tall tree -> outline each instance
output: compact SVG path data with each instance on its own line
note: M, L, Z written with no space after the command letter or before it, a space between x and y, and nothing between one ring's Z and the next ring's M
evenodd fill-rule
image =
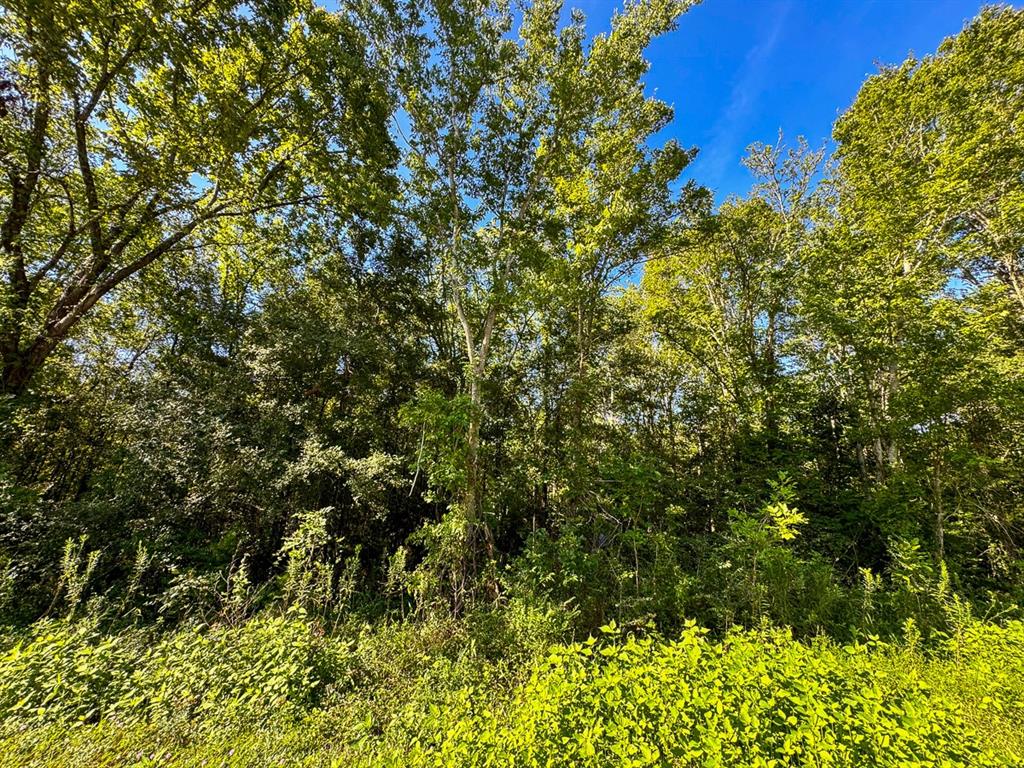
M437 293L449 309L455 335L462 340L463 392L468 402L462 508L471 543L484 507L481 434L486 412L484 390L497 343L509 335L517 307L523 310L530 286L560 263L568 266L573 278L561 286L571 292L586 289L567 304L584 324L608 288L635 262L658 247L674 210L669 187L691 155L673 143L654 151L645 144L671 115L667 105L643 95L644 49L653 37L671 28L690 3L677 0L653 0L632 4L614 18L611 32L586 46L581 15L559 31L560 1L543 0L525 8L515 36L513 12L504 2L389 2L376 28L381 48L390 54L403 109L397 120L406 151L410 221L435 261ZM576 335L586 345L588 329L581 324Z
M337 224L381 210L388 203L393 148L383 124L389 111L379 73L367 64L363 40L345 15L327 12L307 0L247 3L228 0L125 3L118 0L13 1L0 16L4 77L0 103L0 204L3 210L0 226L0 391L16 395L22 392L53 351L111 291L158 260L200 245L217 220L300 214L315 204L338 214Z
M979 467L992 488L1001 484L1021 446L1016 440L1024 318L1023 258L1024 200L1021 181L1024 170L1024 13L1006 6L986 9L932 56L910 59L869 79L834 129L837 142L836 202L830 222L821 221L802 302L815 338L816 360L858 415L850 430L864 477L873 480L863 496L878 495L877 522L886 532L919 532L931 539L936 557L946 557L952 547L974 551L974 562L988 561L994 573L1016 557L1017 524L1013 504L977 486Z
M1023 317L1024 308L1024 116L1024 10L995 6L984 11L959 34L944 41L936 54L884 69L865 83L851 109L836 123L835 132L844 181L855 195L857 227L906 250L909 258L927 248L937 248L960 269L963 281L979 286L992 273L1002 282Z
M658 364L672 373L683 407L690 415L686 422L696 456L698 480L730 495L765 486L763 474L754 467L766 464L773 475L786 428L785 417L795 404L790 376L795 305L794 282L800 268L800 251L806 232L804 223L816 204L811 182L822 161L822 152L810 150L802 140L797 148L787 150L780 141L777 146L755 145L745 161L759 181L749 199L727 201L714 213L703 215L666 257L651 263L645 270L638 297L638 314Z

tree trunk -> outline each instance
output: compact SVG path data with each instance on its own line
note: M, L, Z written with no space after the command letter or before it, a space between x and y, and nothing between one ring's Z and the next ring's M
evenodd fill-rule
M482 408L480 385L480 379L474 366L469 387L470 399L470 411L467 438L467 448L466 485L464 497L464 511L466 524L470 534L479 517L480 494L479 483L480 476L479 465L480 430L481 426Z
M59 342L59 338L46 336L40 338L28 349L23 351L9 346L0 353L0 394L11 395L17 397L23 394L30 382Z
M941 459L937 458L934 463L931 481L933 501L933 507L935 515L935 530L937 554L940 561L945 560L944 534L945 512L942 497L942 466Z

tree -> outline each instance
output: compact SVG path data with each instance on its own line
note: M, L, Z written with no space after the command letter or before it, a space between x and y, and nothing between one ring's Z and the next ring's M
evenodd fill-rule
M1024 141L1024 11L995 6L984 11L959 34L944 41L935 55L886 68L865 83L854 104L836 124L835 131L843 177L859 206L856 217L859 226L913 253L936 247L961 270L962 280L977 287L991 274L995 275L1024 315Z
M525 8L516 36L512 36L513 15L505 2L388 2L375 27L378 43L396 72L401 108L399 129L405 148L410 224L435 263L436 293L449 309L453 335L461 339L462 389L468 400L464 485L460 503L469 537L470 557L484 507L482 432L486 410L484 391L496 345L510 332L510 319L526 307L541 275L553 275L560 263L572 276L558 285L569 292L586 291L568 303L582 323L601 301L601 295L633 264L659 247L675 210L669 186L689 160L691 154L673 143L654 151L645 145L650 136L665 125L671 113L667 105L643 95L644 49L654 36L670 29L689 3L676 0L653 0L632 4L613 20L611 31L586 48L582 17L575 13L571 24L559 32L560 2L545 0ZM580 325L581 343L587 344L586 329Z
M754 145L745 161L759 181L749 199L729 199L715 212L700 217L670 253L647 266L639 289L637 315L648 336L655 363L671 373L683 413L668 415L685 422L696 457L697 484L707 482L715 506L736 502L718 497L722 493L758 493L767 476L774 476L789 426L786 417L797 406L791 373L795 306L794 282L800 268L800 249L806 236L805 221L816 205L811 182L820 165L823 153L810 150L802 140L796 149L785 150L781 140L777 146Z
M201 247L218 220L289 217L294 230L314 207L332 212L340 229L355 217L375 216L389 205L394 150L384 126L389 109L380 76L367 62L362 38L345 15L327 12L305 0L247 3L224 0L197 3L159 0L134 5L113 0L17 1L6 4L2 19L4 81L0 104L0 203L4 208L0 231L0 391L20 395L60 343L116 288L157 261Z
M837 389L858 415L850 430L864 477L872 476L882 531L931 537L937 558L950 554L950 531L961 536L951 544L989 562L994 573L1016 557L1013 506L977 486L979 468L992 489L1006 470L1005 459L1021 450L1013 435L1018 417L1024 302L1022 262L1024 222L1024 132L1024 13L1007 7L987 8L959 34L944 41L936 54L884 69L865 83L852 107L836 122L836 202L830 222L822 221L801 297L820 367L830 370Z

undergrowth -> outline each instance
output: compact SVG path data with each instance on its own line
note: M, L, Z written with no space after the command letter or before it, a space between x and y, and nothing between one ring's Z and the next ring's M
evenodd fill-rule
M552 617L517 607L475 619L406 622L374 627L343 624L331 632L300 610L259 616L234 625L192 626L169 630L105 627L93 619L43 621L4 636L0 667L0 753L3 765L32 766L499 766L1007 766L1024 764L1024 623L1011 621L1003 626L972 621L954 633L925 642L909 622L900 641L888 643L872 637L845 646L824 638L800 642L781 629L735 630L715 640L693 624L671 639L642 629L625 632L613 625L583 642L550 645ZM499 629L508 644L502 651L479 641Z

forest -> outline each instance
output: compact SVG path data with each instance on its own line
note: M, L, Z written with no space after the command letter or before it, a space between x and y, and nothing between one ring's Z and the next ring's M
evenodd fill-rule
M645 84L648 46L663 34L683 41L690 0L627 0L599 35L559 0L343 0L327 9L311 0L1 0L0 34L0 766L1024 766L1024 99L1024 9L989 5L931 53L878 65L822 145L780 133L748 148L749 193L723 198L687 173L700 149L661 138L676 116Z

